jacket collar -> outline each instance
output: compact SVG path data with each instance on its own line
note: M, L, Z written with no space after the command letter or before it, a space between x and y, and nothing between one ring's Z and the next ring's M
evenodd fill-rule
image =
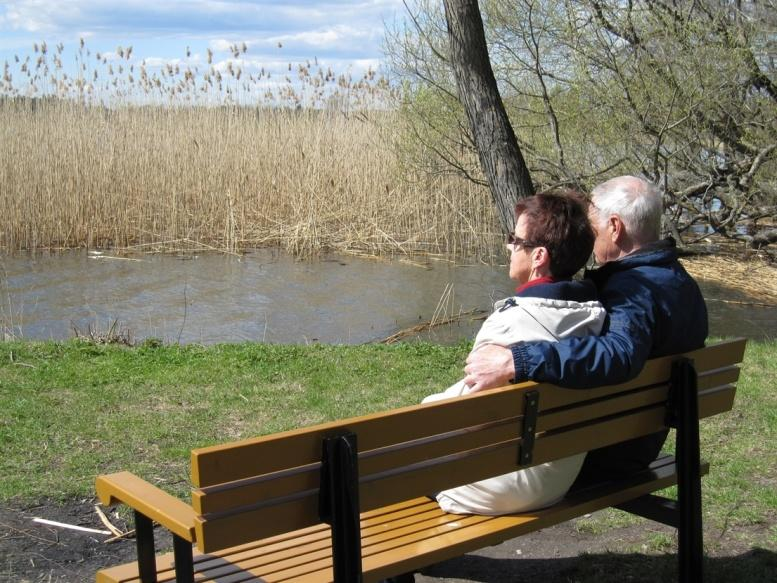
M660 265L669 264L677 260L677 250L675 241L671 236L667 238L653 242L643 246L634 252L619 259L608 262L597 268L586 270L585 277L598 281L605 279L618 272L646 265Z
M545 276L527 282L516 288L516 294L519 295L525 290L531 287L555 282L554 278L550 276Z
M578 281L572 280L557 280L546 283L539 283L529 286L523 286L515 293L516 297L531 297L547 299L558 300L582 302L593 301L597 299L596 288L593 283L587 280Z

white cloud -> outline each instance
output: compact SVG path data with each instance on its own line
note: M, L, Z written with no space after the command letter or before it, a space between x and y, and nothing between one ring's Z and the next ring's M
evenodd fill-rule
M268 41L272 43L280 42L285 44L292 43L300 43L311 47L323 49L334 46L340 46L351 43L354 41L362 41L370 36L369 31L367 31L347 25L337 25L335 26L318 30L304 31L272 37Z
M220 52L225 52L229 50L235 43L222 39L218 39L212 40L209 43L210 48L215 51Z
M6 3L5 14L2 15L2 20L3 28L7 28L15 31L25 31L37 33L44 32L51 32L57 29L54 23L55 19L51 16L56 10L57 3L46 2L42 0L27 0L25 1L12 1Z
M335 63L348 63L356 68L356 61L379 58L384 19L403 11L402 0L330 0L321 2L298 0L128 0L0 0L0 62L12 50L23 48L31 49L33 43L45 40L51 45L64 41L70 51L79 38L88 38L91 49L113 59L112 49L119 45L135 44L134 58L169 63L172 56L180 57L188 45L199 57L186 59L187 63L203 63L205 50L209 48L221 57L229 56L230 46L247 44L249 51L240 58L250 59L250 66L267 67L275 61L292 64L316 57Z
M380 22L380 16L402 9L401 0L324 2L253 0L124 0L9 0L0 5L0 24L17 29L32 31L47 30L71 30L77 22L88 23L88 29L124 32L162 31L187 32L249 30L269 32L305 28L317 29L339 23L359 23L359 27L368 22Z
M159 68L164 67L168 65L174 66L179 65L186 65L187 63L178 58L147 57L142 60L146 67L151 68Z
M305 30L260 37L227 39L221 38L209 41L209 48L217 53L221 52L225 53L232 52L234 46L240 47L245 44L250 55L257 58L272 59L279 58L285 62L302 60L318 56L350 53L354 54L354 60L360 58L364 53L365 49L374 54L378 53L377 46L370 50L371 41L375 36L375 31L361 29L347 25L335 25L335 26L312 30Z

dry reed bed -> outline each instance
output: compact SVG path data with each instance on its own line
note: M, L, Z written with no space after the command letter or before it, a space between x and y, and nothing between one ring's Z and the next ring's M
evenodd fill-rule
M36 100L0 99L0 204L3 208L0 244L7 249L51 247L109 247L166 250L198 245L227 251L272 244L303 255L325 248L382 252L428 251L488 257L497 247L497 223L488 191L450 177L422 178L402 167L396 146L402 134L398 112L376 110L347 115L334 110L239 107L86 106L66 100Z
M685 257L682 261L688 272L698 279L710 281L736 292L740 292L755 304L760 304L770 306L777 306L777 266L757 258L714 256ZM734 300L722 300L708 297L707 300L724 301L731 301L738 303Z

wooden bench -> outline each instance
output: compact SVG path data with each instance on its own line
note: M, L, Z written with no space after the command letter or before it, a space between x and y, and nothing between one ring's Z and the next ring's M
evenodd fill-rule
M702 540L700 476L708 470L699 460L698 419L731 410L746 341L741 339L719 343L687 354L650 360L637 378L621 385L585 390L568 390L545 384L525 383L441 402L408 407L277 434L194 450L191 455L193 491L190 505L125 471L96 478L96 490L103 505L125 504L135 509L138 561L98 571L97 582L171 581L370 582L413 570L613 505L679 528L680 581L701 581ZM569 494L561 503L539 511L498 517L446 514L425 494L662 430L667 427L677 428L676 457L662 456L648 469L618 481L603 482ZM174 552L155 556L152 520L173 532ZM677 482L677 502L650 494Z

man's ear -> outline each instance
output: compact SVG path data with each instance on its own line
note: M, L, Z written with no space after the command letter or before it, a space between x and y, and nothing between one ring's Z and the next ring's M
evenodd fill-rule
M624 223L618 215L611 215L608 220L608 228L610 232L611 241L614 243L620 243L626 235L626 231Z

